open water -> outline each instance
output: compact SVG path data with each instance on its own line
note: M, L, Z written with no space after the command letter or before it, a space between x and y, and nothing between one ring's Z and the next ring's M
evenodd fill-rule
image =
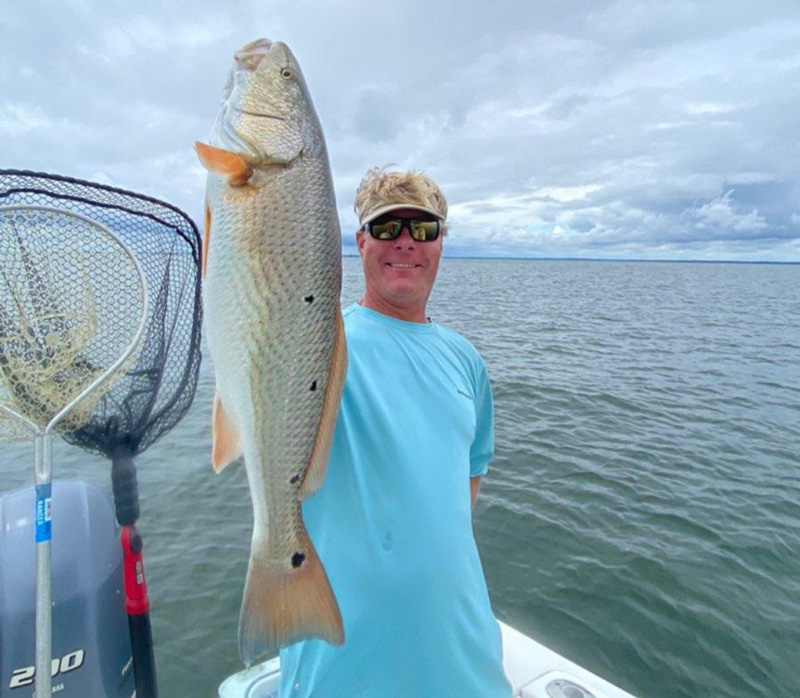
M445 260L428 314L466 335L484 355L495 387L497 453L475 511L475 531L497 617L641 698L800 697L800 266ZM233 465L216 477L210 469L210 414L214 372L206 351L196 401L183 423L138 459L144 539L162 697L216 696L216 686L239 667L236 636L240 601L250 543L251 512L244 467ZM109 491L109 465L62 443L55 448L55 477L80 477ZM0 449L0 492L32 482L32 455L27 447L2 445ZM344 304L359 298L362 286L359 259L345 259Z

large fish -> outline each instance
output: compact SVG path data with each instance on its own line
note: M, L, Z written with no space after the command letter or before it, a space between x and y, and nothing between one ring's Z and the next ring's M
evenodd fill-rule
M344 640L343 625L335 595L302 520L300 502L317 491L323 481L347 366L347 356L340 304L341 272L341 234L323 132L299 66L288 46L261 38L238 50L209 146L200 142L194 146L202 164L209 171L206 198L203 296L208 342L214 362L217 390L213 413L213 468L218 471L243 454L254 511L253 539L239 626L239 650L247 666L259 655L312 636L340 645Z

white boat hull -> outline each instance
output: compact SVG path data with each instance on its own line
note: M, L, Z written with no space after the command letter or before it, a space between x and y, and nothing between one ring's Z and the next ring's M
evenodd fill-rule
M514 698L635 698L634 696L552 651L504 623L500 623L503 640L505 673L514 688ZM228 677L219 688L219 698L277 698L280 681L280 662L276 658Z

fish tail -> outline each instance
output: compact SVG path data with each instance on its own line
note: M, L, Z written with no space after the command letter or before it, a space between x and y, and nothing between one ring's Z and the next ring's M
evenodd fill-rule
M322 564L307 532L303 529L299 538L298 550L287 564L276 559L266 541L260 544L254 541L247 576L239 626L239 649L242 660L248 668L260 656L303 639L317 637L337 646L344 642L343 624L337 602Z

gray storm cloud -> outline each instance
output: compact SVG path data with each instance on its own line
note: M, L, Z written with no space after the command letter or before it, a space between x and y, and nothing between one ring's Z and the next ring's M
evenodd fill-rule
M232 2L223 9L210 2L174 2L155 10L112 1L98 6L76 0L63 3L11 3L0 15L4 60L0 68L0 165L100 180L169 200L199 220L205 179L190 146L209 132L234 49L259 35L287 41L301 62L327 135L346 243L356 225L351 199L363 171L386 162L425 170L440 182L452 203L452 234L445 245L449 254L600 257L800 260L800 184L797 177L796 114L800 112L800 5L793 1L738 4L711 1L656 4L643 2L495 3L491 12L475 2L295 3Z

